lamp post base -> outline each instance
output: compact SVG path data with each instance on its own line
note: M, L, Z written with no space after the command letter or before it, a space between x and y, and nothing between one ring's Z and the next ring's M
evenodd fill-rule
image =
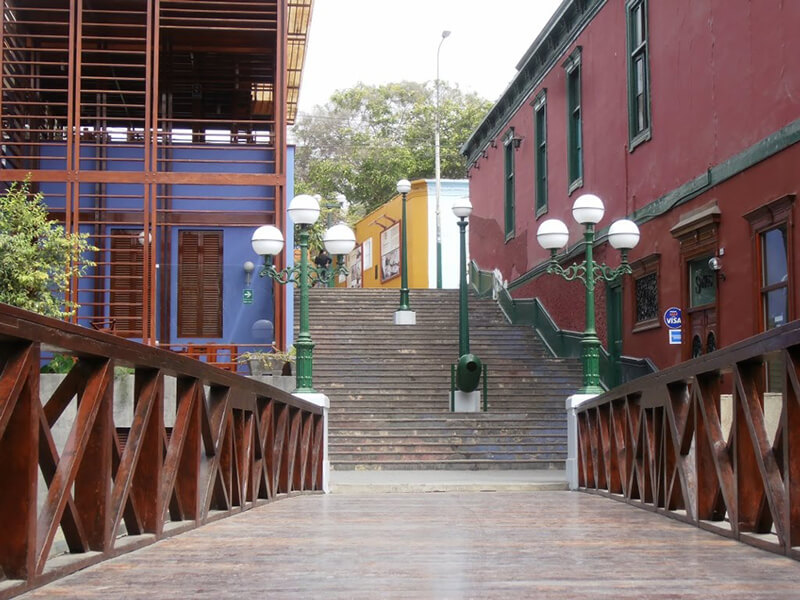
M464 392L460 390L454 390L453 412L460 413L475 413L480 412L481 394L479 390L477 390L470 392Z
M407 310L399 310L394 313L394 325L416 325L416 315L415 311Z

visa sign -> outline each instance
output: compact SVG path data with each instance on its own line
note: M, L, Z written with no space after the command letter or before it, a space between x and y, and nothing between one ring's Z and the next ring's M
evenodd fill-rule
M671 329L680 329L682 326L682 312L680 308L675 307L671 307L666 310L664 314L664 321L667 327Z

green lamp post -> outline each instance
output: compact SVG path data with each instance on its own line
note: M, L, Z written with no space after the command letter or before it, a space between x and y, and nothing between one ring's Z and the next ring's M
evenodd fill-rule
M636 246L640 238L639 230L634 222L626 219L616 221L609 227L608 238L610 244L621 251L621 264L615 268L596 263L593 258L593 246L595 238L595 225L602 219L605 209L601 198L591 194L585 194L575 200L572 209L574 219L584 227L585 260L563 268L556 259L557 251L565 246L570 238L566 224L557 219L549 219L542 222L537 231L537 239L540 245L551 253L550 261L547 269L547 273L560 275L567 281L578 279L584 283L586 291L586 323L582 341L583 383L580 393L587 394L598 394L604 392L600 385L599 362L600 341L597 336L595 325L595 283L602 280L610 282L632 272L627 259L628 251Z
M300 318L299 331L295 344L297 352L297 381L295 393L315 393L312 383L312 359L314 345L309 330L309 310L308 293L311 282L319 281L323 284L340 272L347 272L340 259L338 269L322 269L309 265L308 254L309 230L318 219L320 211L319 204L314 197L307 195L299 195L292 199L287 211L292 222L299 227L300 266L287 267L279 271L274 267L273 258L283 249L284 241L281 231L273 225L265 225L258 228L251 238L252 249L258 254L265 257L265 264L260 272L261 277L265 276L282 285L293 284L299 287L300 295ZM331 256L347 254L355 247L355 236L347 225L341 223L332 227L325 232L323 240L326 248Z
M460 272L459 295L459 357L455 373L455 386L461 394L453 397L451 406L455 411L459 405L462 410L477 411L479 407L480 392L476 391L484 368L481 360L470 352L469 333L466 232L469 217L472 211L472 206L468 198L459 198L452 203L452 211L458 219L458 224L460 231ZM484 384L484 407L486 399L485 395L486 389Z
M401 233L401 279L400 302L399 308L395 313L395 324L404 325L412 325L416 324L415 313L410 309L407 264L407 195L411 189L411 185L408 180L404 179L397 182L397 192L401 194L402 200Z
M460 230L460 268L459 291L459 356L463 356L470 353L469 339L468 298L467 275L466 232L469 217L472 211L472 205L468 198L461 198L454 201L452 207L453 212L459 220L457 224Z

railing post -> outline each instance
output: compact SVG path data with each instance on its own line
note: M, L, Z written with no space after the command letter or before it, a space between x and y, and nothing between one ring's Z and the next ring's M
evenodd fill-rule
M328 441L329 413L330 401L327 395L318 392L310 393L303 392L292 394L295 396L322 408L322 417L323 421L322 426L323 430L322 443L322 454L321 458L322 464L322 475L321 488L324 493L330 493L330 467Z
M596 394L575 394L566 398L567 424L567 446L568 454L566 462L566 476L570 491L578 489L578 444L579 436L577 414L577 410L580 405L596 397Z

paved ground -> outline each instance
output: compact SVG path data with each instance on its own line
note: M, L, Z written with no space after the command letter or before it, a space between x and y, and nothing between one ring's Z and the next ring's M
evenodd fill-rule
M86 570L28 594L23 598L210 598L482 598L593 598L800 599L800 564L616 501L579 492L532 492L341 494L303 496L285 499L162 542Z

